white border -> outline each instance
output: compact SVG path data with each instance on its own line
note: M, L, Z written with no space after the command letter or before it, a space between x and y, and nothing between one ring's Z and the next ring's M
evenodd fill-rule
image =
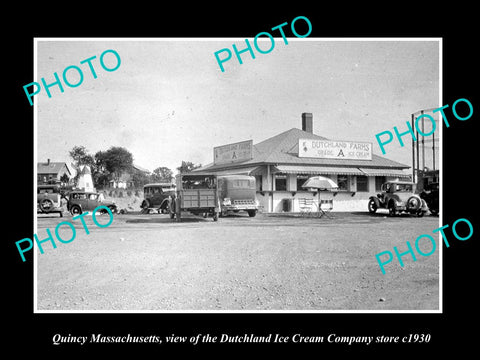
M129 313L174 313L179 314L186 313L201 314L199 313L252 314L274 313L279 314L348 314L353 313L368 314L375 313L388 314L393 313L397 314L414 313L428 314L432 313L436 314L443 313L443 252L442 239L439 234L439 310L433 310L39 310L37 300L37 245L35 240L33 249L34 283L33 289L34 293L33 313L52 313L56 314L71 313L118 313L122 314ZM287 37L287 41L322 41L326 42L335 41L383 41L387 42L402 41L437 41L439 45L439 106L443 105L443 37L401 37L343 38L293 38ZM195 38L83 38L63 38L53 37L51 38L33 38L34 44L34 81L38 80L37 66L38 62L37 53L37 42L42 41L147 41L151 42L160 41L242 41L246 39L237 37ZM33 179L35 185L37 181L37 127L38 115L37 98L34 102L34 148ZM443 161L443 126L440 126L439 165L439 178L442 179ZM440 197L439 204L440 208L439 227L443 225L443 181L440 180ZM34 229L36 235L37 229L37 215L36 210L37 194L34 190ZM284 39L280 37L273 37L277 42ZM266 41L270 39L260 38L257 40Z

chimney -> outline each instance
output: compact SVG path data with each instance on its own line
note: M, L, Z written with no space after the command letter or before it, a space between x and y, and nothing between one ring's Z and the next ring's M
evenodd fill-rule
M313 114L311 113L302 113L302 130L311 133L313 133Z

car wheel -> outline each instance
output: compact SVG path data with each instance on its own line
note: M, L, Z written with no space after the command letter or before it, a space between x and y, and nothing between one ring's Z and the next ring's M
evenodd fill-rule
M44 212L49 212L53 207L53 202L49 199L43 199L40 203L40 209Z
M415 196L413 196L409 198L407 202L407 209L410 209L411 212L416 211L418 212L422 205L422 201L417 197Z
M256 210L249 210L247 211L249 216L250 217L255 217L257 212Z
M423 217L425 213L423 210L419 210L417 213L417 217Z
M375 201L372 199L370 199L368 203L368 208L369 212L373 214L374 213L376 212L378 208Z
M392 201L391 201L388 206L389 214L389 215L393 217L394 216L396 216L397 212L395 203Z
M218 221L219 213L218 212L214 212L213 217L213 221Z
M82 211L80 207L81 206L75 205L71 207L70 211L73 216L82 214Z

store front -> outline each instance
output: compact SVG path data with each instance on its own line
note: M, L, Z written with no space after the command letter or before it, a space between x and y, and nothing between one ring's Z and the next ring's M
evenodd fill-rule
M214 162L197 170L213 172L220 175L235 174L242 174L254 176L256 180L257 198L264 212L272 213L285 212L299 212L301 203L306 199L313 199L314 203L318 203L318 193L312 189L304 189L302 186L309 177L320 175L332 179L338 186L337 191L323 191L319 194L322 200L333 200L333 211L366 211L369 197L378 193L382 184L386 181L400 179L407 180L411 177L407 170L409 166L372 154L372 144L358 141L335 141L313 134L313 119L311 114L306 113L302 115L302 130L294 128L254 145L251 140L214 148Z

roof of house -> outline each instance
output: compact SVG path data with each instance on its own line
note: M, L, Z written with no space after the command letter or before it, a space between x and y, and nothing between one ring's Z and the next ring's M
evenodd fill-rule
M38 164L37 162L37 174L58 174L63 168L65 166L69 174L71 174L70 170L65 162L51 162L47 163L47 162L43 163L39 162Z
M151 173L151 171L136 164L131 165L133 166L133 168L139 171L146 173Z
M232 167L249 166L267 164L302 165L311 166L319 165L334 166L350 166L366 168L379 168L406 169L410 166L373 154L371 161L346 159L327 159L298 157L298 143L299 139L329 140L329 139L295 128L288 130L254 145L253 148L253 158L242 162L215 165L212 163L206 165L198 169L200 171L222 169Z

